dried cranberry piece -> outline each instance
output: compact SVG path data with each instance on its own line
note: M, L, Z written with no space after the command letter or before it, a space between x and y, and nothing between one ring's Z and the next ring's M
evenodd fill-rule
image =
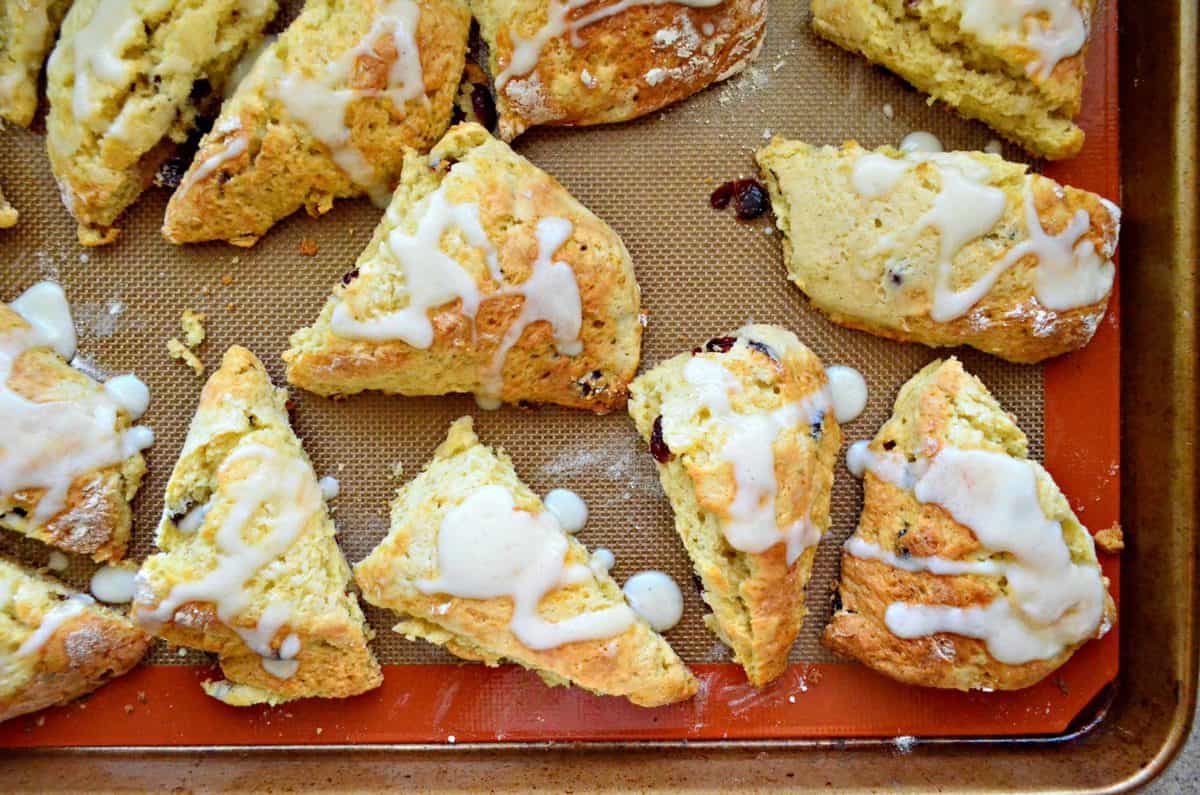
M471 98L472 108L478 123L491 131L495 131L497 122L497 113L494 98L486 85L476 84L472 87Z
M357 267L345 274L344 274L341 280L342 284L347 286L355 279L359 276L359 270Z
M736 343L737 338L729 336L725 336L711 339L704 345L707 352L715 352L724 353L729 351Z
M714 190L710 196L710 205L713 209L722 210L728 206L734 195L735 182L726 182Z
M670 459L672 454L668 446L663 439L662 424L662 417L658 416L654 421L650 441L650 451L654 458L660 463L667 463Z
M744 221L752 220L762 215L770 206L769 194L763 185L754 180L741 180L734 183L733 192L734 206L738 219Z

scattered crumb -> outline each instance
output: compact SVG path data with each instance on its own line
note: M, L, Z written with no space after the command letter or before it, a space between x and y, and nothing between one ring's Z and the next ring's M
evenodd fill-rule
M891 121L894 117L894 110L893 106L889 103L885 103L882 107L882 112L885 117Z
M1101 551L1111 554L1117 553L1124 549L1123 531L1119 523L1114 523L1113 525L1097 532L1094 537L1094 541Z
M1054 679L1054 683L1063 695L1069 695L1070 691L1068 686L1061 676L1056 676Z
M299 244L299 253L304 256L313 256L318 253L319 248L317 242L313 239L305 236Z
M177 655L180 657L184 657L187 656L188 650L184 647L180 647L177 651Z
M191 310L186 310L181 315L180 322L183 333L183 342L189 349L195 349L204 341L206 334L203 323L207 315Z
M126 714L132 714L134 710L133 704L124 704L123 708Z
M147 703L147 699L145 691L138 690L137 695L137 699L139 703L145 704Z
M990 139L983 148L985 152L992 154L1000 155L1002 152L1002 143L996 139Z
M456 742L456 736L454 735L449 735L447 739L448 743L453 744L457 743Z
M403 475L403 464L401 461L397 461L392 468L392 477L399 480Z
M909 754L917 743L917 738L909 735L895 737L893 740L894 745L897 751L902 754Z
M230 263L234 265L238 264L240 261L240 256L235 255L231 258Z
M323 732L323 728L321 727L316 727L315 732L317 735L321 735Z
M203 375L205 368L203 362L186 346L176 338L170 338L166 344L168 353L171 358L181 361L189 366L197 376Z
M44 726L45 722L45 717L39 715L35 721L36 726L40 727Z
M229 274L225 274L220 277L220 281L222 285L227 286L233 285L236 282L233 276Z
M236 310L236 302L229 302L226 306L226 311L232 312Z

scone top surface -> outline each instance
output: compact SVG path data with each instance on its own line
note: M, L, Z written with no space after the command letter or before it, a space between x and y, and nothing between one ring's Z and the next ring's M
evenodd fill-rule
M65 294L57 284L40 282L9 305L0 304L0 415L5 421L0 433L0 526L48 544L101 561L122 559L130 535L131 513L128 502L134 497L146 468L141 452L154 441L149 427L132 425L145 409L150 393L133 375L116 376L103 385L66 363L75 351L75 331Z
M732 650L754 684L763 685L782 673L805 614L804 594L819 539L828 528L833 466L842 436L830 404L822 362L787 329L753 324L665 362L639 377L631 387L630 413L659 464L660 477L675 512L676 526L704 587L704 599L712 609L708 625Z
M828 646L900 680L927 686L963 689L1018 689L1035 683L1063 664L1084 641L1104 634L1117 618L1091 539L1048 473L1026 457L1026 437L981 383L952 359L929 364L901 389L893 415L867 447L855 446L847 460L852 468L864 467L866 493L858 528L846 545L842 561L841 604L823 638Z
M470 18L461 0L312 0L283 34L264 51L223 109L169 204L163 228L164 236L175 244L218 239L249 246L279 220L304 207L312 216L327 213L335 199L366 194L385 207L400 172L406 146L425 150L437 141L449 124L453 98L463 69Z
M1106 311L1116 271L1113 262L1121 216L1115 205L1099 196L1027 172L1027 166L979 152L903 153L886 146L871 152L850 141L838 149L776 138L756 155L770 190L778 227L785 233L785 258L791 279L835 322L890 338L939 346L966 344L1015 362L1032 363L1082 347L1090 341Z
M98 604L86 594L76 594L48 578L28 572L15 562L0 557L0 721L68 701L95 689L111 678L125 673L144 656L151 639L124 616Z
M676 2L575 0L469 0L489 52L488 66L495 81L500 136L509 141L534 125L584 125L625 121L657 110L741 71L759 53L767 14L767 0L680 0Z
M192 3L148 0L76 0L66 16L59 41L49 62L47 91L50 103L47 142L50 160L68 210L79 222L79 239L83 245L99 245L115 240L117 216L139 196L176 145L184 142L195 124L199 103L218 96L229 74L241 56L261 39L261 30L276 13L276 0L206 0Z
M566 192L560 184L474 123L455 126L429 155L408 152L400 186L385 217L355 267L336 288L315 324L294 334L286 354L289 382L320 394L351 394L368 388L415 396L467 392L493 401L554 403L602 412L622 407L641 352L640 296L629 255L617 234Z
M565 533L553 515L516 474L507 456L480 443L467 416L452 424L447 437L423 472L400 490L392 506L391 530L384 540L354 571L366 601L394 610L403 617L395 631L442 645L458 656L495 665L505 658L536 671L549 684L574 684L600 694L624 696L641 706L656 706L689 698L699 685L666 642L627 606L619 588L604 569L589 565L588 550Z
M288 423L285 391L274 388L260 362L248 350L234 346L207 383L183 449L166 489L164 515L155 540L162 552L148 558L139 573L133 615L137 621L168 641L217 653L228 682L206 683L209 694L235 705L263 702L275 703L308 696L345 697L379 686L380 670L367 646L368 631L356 599L346 591L351 573L336 544L335 531L311 465Z

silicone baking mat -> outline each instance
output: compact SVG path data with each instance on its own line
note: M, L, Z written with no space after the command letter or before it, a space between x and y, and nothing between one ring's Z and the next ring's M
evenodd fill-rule
M818 642L829 612L841 541L853 530L861 499L861 486L838 464L831 531L821 544L808 594L809 614L785 676L756 692L703 624L700 600L651 459L624 413L603 417L552 407L481 412L469 396L413 399L368 395L333 402L296 390L295 426L318 471L342 482L335 510L342 548L351 562L361 559L386 533L387 506L396 486L421 469L455 417L473 413L481 438L509 450L521 476L539 492L569 487L586 498L592 517L579 539L614 550L618 582L645 568L668 571L685 591L686 616L666 637L703 680L703 691L690 702L650 711L574 689L550 688L522 669L462 665L436 647L399 638L385 613L365 605L387 678L382 688L354 699L236 710L203 696L198 682L218 675L206 655L159 645L143 667L78 703L0 725L0 746L535 742L579 740L698 740L917 735L966 736L1059 733L1117 672L1117 632L1089 644L1054 677L1019 693L959 694L905 687L830 655ZM748 224L709 208L708 195L722 181L754 174L751 152L775 134L831 145L853 137L868 146L897 142L911 130L931 130L950 148L980 149L994 137L987 129L932 105L900 80L813 36L806 2L774 0L762 54L746 72L663 112L621 126L535 131L518 140L515 149L551 173L621 234L632 254L649 321L643 348L644 368L751 320L790 327L829 364L849 364L864 372L871 392L866 413L843 429L847 442L872 436L889 413L898 386L939 353L838 328L823 318L787 280L770 214ZM80 365L101 375L134 370L151 386L153 399L145 420L157 433L137 508L131 559L150 553L165 486L203 382L164 352L185 308L205 312L209 337L199 352L210 369L233 342L253 348L281 385L287 335L315 317L334 282L351 267L380 216L367 201L342 202L322 220L300 216L284 221L249 251L218 244L174 248L157 234L169 191L152 188L124 217L122 238L110 248L82 250L51 178L40 131L0 132L0 181L23 215L16 229L0 233L0 299L8 300L40 278L65 285L80 330ZM1116 296L1090 348L1042 367L1021 367L968 350L954 351L1015 416L1089 528L1105 528L1118 519L1118 309ZM1083 119L1088 143L1079 158L1044 168L1048 175L1117 199L1115 3L1103 5L1089 54ZM47 549L6 535L2 544L33 565L45 565ZM65 578L84 586L91 564L75 559ZM1007 157L1028 160L1027 154L1006 146ZM1115 560L1105 568L1117 587Z

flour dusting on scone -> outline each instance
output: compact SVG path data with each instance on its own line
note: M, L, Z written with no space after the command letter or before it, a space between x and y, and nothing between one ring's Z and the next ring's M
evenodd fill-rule
M674 510L676 527L701 581L704 599L713 612L705 618L710 629L729 647L753 684L761 687L782 674L805 615L805 592L819 541L828 528L834 465L841 438L820 360L789 331L773 326L751 325L658 365L632 383L629 411L659 465L660 480Z
M406 148L428 149L447 129L464 63L470 19L462 0L311 0L284 33L261 54L224 107L169 204L162 232L174 244L220 239L242 246L252 245L275 223L304 207L313 217L329 212L334 200L366 195L385 207L398 177Z
M401 183L369 246L337 287L314 325L296 332L285 355L289 382L322 395L346 395L369 389L408 395L472 393L490 408L505 402L551 403L603 412L623 407L641 352L640 297L629 254L616 233L566 192L560 184L474 123L454 127L429 155L407 152Z
M0 526L66 551L89 556L98 562L121 560L129 540L132 516L129 504L137 491L146 467L141 452L152 444L154 437L149 427L133 424L148 409L149 389L132 374L117 375L102 384L67 363L75 354L75 330L66 296L59 285L44 281L33 286L8 305L0 304L0 483Z
M698 683L667 642L630 608L604 566L591 564L587 549L565 531L554 513L520 480L507 456L480 443L469 416L457 420L423 472L400 490L392 505L390 533L354 571L365 600L400 614L395 631L411 639L425 639L460 657L494 666L507 659L535 671L548 685L577 685L597 694L623 696L638 705L652 707L684 700L697 693Z
M847 457L848 468L866 479L863 509L856 531L843 548L839 607L824 635L825 645L903 682L926 686L957 689L1010 690L1031 686L1056 670L1087 640L1104 635L1117 619L1089 530L1082 526L1048 472L1027 457L1027 438L982 384L952 359L930 363L901 389L892 416L870 443L855 443Z
M963 116L978 119L1036 155L1056 160L1078 154L1085 134L1073 121L1080 111L1084 74L1084 59L1097 0L813 0L813 30L829 40L895 72L921 90L957 109Z
M368 644L370 632L355 596L347 591L351 573L337 545L334 528L316 475L289 423L286 391L274 387L258 358L238 346L228 349L221 366L206 383L182 452L166 488L164 513L155 538L161 552L147 558L138 575L132 615L139 624L171 643L216 653L226 681L204 683L206 693L231 705L274 704L307 697L343 698L374 689L383 677Z
M1107 199L1028 172L1028 167L982 152L904 153L886 146L871 152L851 141L836 149L777 138L757 153L784 241L785 260L791 280L834 322L889 338L935 346L968 345L1017 363L1033 363L1080 348L1091 340L1105 314L1115 275L1114 256L1119 234L1120 210Z
M38 83L43 63L53 44L61 22L71 4L71 0L0 0L0 126L5 122L26 127L33 121L38 102Z
M14 562L0 557L0 721L73 700L128 672L144 657L152 638L115 610L104 607L86 594L76 593L47 577L30 572Z
M494 80L500 137L510 141L533 125L589 125L629 120L665 107L743 70L756 57L761 46L767 11L767 0L619 0L469 0L488 50L488 67Z
M114 225L123 211L137 199L179 144L185 142L203 111L212 112L226 79L242 55L261 40L263 27L275 16L276 0L75 0L62 25L62 35L49 61L47 87L50 108L47 124L47 144L51 165L66 207L79 223L78 236L82 245L104 245L116 239L119 231Z

